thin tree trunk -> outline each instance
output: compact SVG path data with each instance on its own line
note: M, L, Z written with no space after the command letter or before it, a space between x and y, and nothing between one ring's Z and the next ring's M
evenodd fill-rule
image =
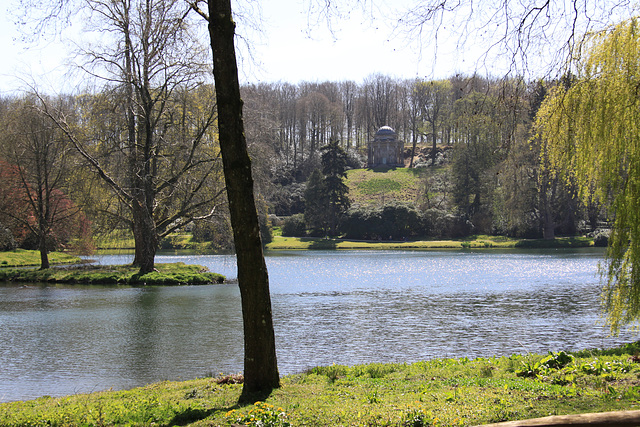
M46 235L40 235L38 241L39 239L39 247L41 262L40 269L46 269L50 268L50 262L49 264L47 245Z
M49 202L49 198L45 196L46 191L39 185L39 189L37 195L38 199L36 204L38 211L38 244L41 261L40 269L48 269L50 265L48 257L47 239L48 229L49 228L46 213L45 211ZM40 177L43 175L38 172L38 176ZM40 183L44 181L43 179L39 179Z
M230 0L209 0L209 28L213 57L218 114L219 137L237 260L238 279L241 295L244 331L244 386L240 400L247 401L252 398L268 395L273 389L281 386L277 366L268 277L260 236L258 218L254 196L250 160L245 139L238 74L234 43L235 25L232 18Z
M543 239L547 240L551 240L555 239L555 223L553 219L553 214L548 192L549 190L549 178L545 172L540 186L539 191L542 228Z
M435 118L432 124L432 140L431 159L431 165L433 166L435 165L437 144L436 125Z
M416 132L413 132L412 139L412 146L410 163L409 168L413 168L414 164L415 153L417 145L417 139L415 133Z

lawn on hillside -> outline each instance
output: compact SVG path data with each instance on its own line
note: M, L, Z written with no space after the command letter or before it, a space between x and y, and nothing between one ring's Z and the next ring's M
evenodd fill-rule
M365 206L370 205L378 206L393 201L412 203L419 203L424 192L424 177L432 172L424 168L417 169L399 168L390 169L386 168L377 168L375 169L354 169L347 172L346 184L349 188L349 197L353 205Z

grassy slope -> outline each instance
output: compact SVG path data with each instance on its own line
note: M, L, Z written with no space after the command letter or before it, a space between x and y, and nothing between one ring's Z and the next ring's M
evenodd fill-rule
M206 267L179 262L167 264L156 264L157 271L143 275L138 274L138 268L128 265L106 266L93 266L89 265L76 267L41 270L31 269L0 269L0 281L27 282L43 282L77 284L141 285L173 285L222 283L225 278L221 275L209 272Z
M0 252L0 267L13 267L36 266L40 266L40 252L36 251L20 249L10 251ZM75 256L59 252L49 253L49 260L51 264L70 264L79 262L81 259Z
M410 364L372 364L349 367L336 365L312 369L306 373L283 377L282 386L264 402L246 406L236 405L242 386L211 378L180 382L166 382L126 391L111 391L57 398L44 397L33 401L0 404L0 426L50 425L106 425L159 426L180 425L203 426L232 425L378 425L392 426L445 425L468 425L538 417L550 415L637 409L640 398L640 367L632 355L637 354L640 346L636 343L609 354L584 352L564 367L545 367L540 363L544 356L534 355L474 359L438 359ZM523 376L530 368L538 374Z
M396 169L360 169L348 170L346 183L349 188L349 197L353 205L367 206L368 205L380 205L395 200L403 202L418 203L424 190L424 186L422 177L429 172L425 169L417 169L400 168Z

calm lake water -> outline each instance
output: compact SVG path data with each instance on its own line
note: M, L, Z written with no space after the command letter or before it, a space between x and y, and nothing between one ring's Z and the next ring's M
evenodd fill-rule
M602 250L587 249L543 251L333 251L273 252L266 254L270 277L280 374L296 373L317 365L415 361L439 357L485 357L518 353L605 347L638 339L636 334L627 333L615 338L608 337L608 331L600 325L598 264L602 259ZM155 288L129 288L49 286L0 285L0 402L131 387L163 380L188 379L221 373L242 372L242 325L239 292L236 284ZM160 256L156 262L180 261L201 264L232 279L236 276L235 257L227 255ZM130 256L95 256L101 264L130 263Z

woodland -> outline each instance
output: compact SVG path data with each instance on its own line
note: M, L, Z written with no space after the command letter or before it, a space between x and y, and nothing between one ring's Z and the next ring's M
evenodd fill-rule
M264 238L268 242L271 223L282 224L289 235L331 235L365 239L400 238L458 238L473 234L504 235L523 238L545 238L591 232L608 226L606 212L599 204L580 201L569 177L549 173L541 160L540 141L532 137L531 126L537 111L549 88L568 82L527 82L521 79L493 79L476 76L453 76L442 81L397 80L376 73L362 82L283 83L242 86L245 126ZM19 247L37 249L36 215L50 216L49 249L72 247L83 250L91 249L91 235L132 228L132 217L125 201L93 170L89 160L72 147L64 133L40 108L36 95L2 99L3 149L0 219ZM160 132L153 163L157 202L154 218L160 240L177 230L190 231L196 240L211 242L211 249L229 249L233 244L224 194L215 117L214 87L202 85L175 91L168 97L155 125ZM409 200L386 199L382 206L365 203L343 203L330 230L314 223L306 207L323 201L309 192L314 186L314 171L323 171L322 150L333 143L344 153L342 170L366 168L366 148L379 126L390 125L405 144L405 163L423 189ZM64 117L65 125L80 133L89 142L82 146L113 180L127 181L127 154L120 145L126 128L118 114L118 92L104 92L46 100ZM387 220L374 224L377 213L384 211ZM48 200L48 212L39 207L39 199ZM375 170L383 177L385 168Z

